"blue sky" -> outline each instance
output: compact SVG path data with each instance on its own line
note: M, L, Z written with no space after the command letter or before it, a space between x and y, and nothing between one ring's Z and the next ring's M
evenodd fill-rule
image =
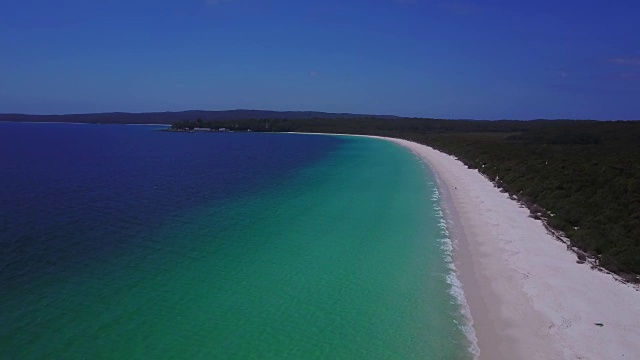
M302 110L388 114L428 117L496 119L571 118L613 119L640 119L640 1L560 0L551 1L461 0L294 1L286 0L186 0L70 1L16 0L3 2L0 13L0 111L39 114L121 111L140 112L150 111L251 109Z

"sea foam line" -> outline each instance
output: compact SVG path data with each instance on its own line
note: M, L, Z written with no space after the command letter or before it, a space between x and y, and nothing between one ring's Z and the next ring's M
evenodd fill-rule
M448 225L441 207L440 206L440 194L434 183L428 183L433 188L433 192L431 200L434 201L434 209L438 218L438 226L440 229L442 237L438 239L440 246L444 253L444 259L449 270L450 270L446 277L446 282L450 285L449 292L453 297L458 305L465 320L465 324L457 324L466 337L469 342L468 349L476 360L479 356L480 352L477 336L473 324L473 320L462 285L457 276L458 272L453 259L454 245L448 229Z

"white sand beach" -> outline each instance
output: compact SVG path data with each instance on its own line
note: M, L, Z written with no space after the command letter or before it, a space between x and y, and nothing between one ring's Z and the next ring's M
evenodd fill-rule
M505 359L640 359L640 292L631 286L617 282L612 276L592 269L589 264L576 264L576 256L546 231L542 223L529 217L529 211L500 191L476 170L471 170L453 157L423 145L403 140L386 138L411 150L424 160L436 174L456 247L455 260L471 312L480 350L480 359L490 360Z

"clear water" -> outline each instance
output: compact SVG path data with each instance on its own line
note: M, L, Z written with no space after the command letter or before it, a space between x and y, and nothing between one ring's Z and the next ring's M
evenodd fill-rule
M160 132L150 127L93 125L0 123L0 357L10 359L112 359L135 358L166 359L186 358L223 359L471 359L459 305L452 292L446 242L435 186L420 161L405 149L385 141L350 137L279 134L191 134Z

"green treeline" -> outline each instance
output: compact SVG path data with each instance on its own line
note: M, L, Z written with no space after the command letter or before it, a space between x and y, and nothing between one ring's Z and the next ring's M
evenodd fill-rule
M550 226L565 233L573 245L599 259L599 265L618 274L640 274L640 122L607 122L560 120L514 121L470 121L464 120L355 118L357 119L317 119L283 120L279 119L226 121L184 121L173 125L173 130L184 130L196 128L228 128L235 131L336 133L378 135L405 139L428 145L457 157L469 167L478 169L509 193L515 196L530 208L534 217L544 217Z

